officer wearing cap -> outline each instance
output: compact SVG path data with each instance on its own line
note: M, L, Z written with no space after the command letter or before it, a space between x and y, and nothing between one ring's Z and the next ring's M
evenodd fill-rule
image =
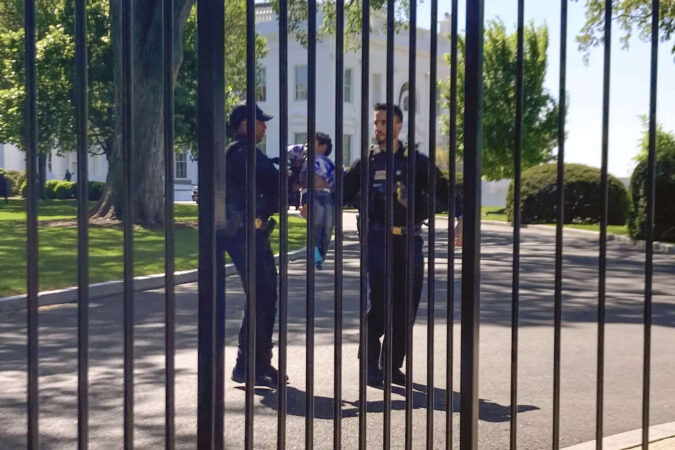
M367 219L369 240L368 245L368 280L370 293L368 310L367 363L368 367L367 384L374 387L381 387L383 383L383 373L381 365L382 347L380 340L385 334L385 286L386 262L384 256L386 233L393 233L393 298L392 383L405 385L406 377L401 369L406 353L406 321L407 285L406 262L414 264L413 295L413 322L418 309L422 290L424 271L423 240L421 236L421 225L429 216L428 206L430 190L428 175L429 165L433 163L424 155L415 150L415 223L412 229L407 229L408 161L410 150L398 138L402 125L402 111L397 105L393 106L394 113L393 128L394 135L393 148L394 153L393 220L393 230L385 230L386 182L387 104L377 103L374 108L374 131L377 144L370 147L369 154L370 171L369 176L369 215ZM360 194L361 160L356 160L344 177L344 203L353 204ZM436 190L438 205L447 205L449 196L448 181L442 175L439 169L434 166L436 173ZM406 257L407 239L414 239L414 254ZM455 216L461 218L461 205L459 201Z
M255 221L256 251L256 331L255 384L276 387L279 381L278 371L271 365L272 353L272 336L276 313L277 293L277 274L269 238L275 222L270 216L279 209L279 172L271 160L256 146L256 217ZM247 136L247 104L241 103L234 108L229 117L228 127L234 135L234 140L226 150L225 180L226 212L225 228L219 232L220 246L230 255L245 287L247 278L245 261L246 251L245 220L246 198L246 175L247 141L254 138L257 145L265 136L266 124L273 117L266 114L256 105L254 136ZM239 334L239 344L237 361L232 374L232 380L245 383L247 362L247 330L248 318L246 313ZM224 283L221 284L220 291L224 291Z

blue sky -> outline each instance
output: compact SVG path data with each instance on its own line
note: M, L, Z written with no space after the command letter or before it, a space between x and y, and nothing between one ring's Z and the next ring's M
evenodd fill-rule
M613 34L610 80L609 173L621 177L629 176L635 165L634 158L640 148L638 142L644 129L639 115L647 114L649 105L650 45L635 37L631 39L629 49L623 49L619 39L622 33L615 21L612 28ZM601 161L602 103L603 51L600 47L590 50L588 63L584 62L583 53L578 50L576 37L585 21L585 1L569 1L568 8L567 85L569 99L566 129L568 136L565 149L566 162L575 162L600 167ZM549 29L548 71L545 85L557 100L558 93L560 26L560 1L535 1L525 1L525 22L533 21L535 25L547 24ZM657 120L667 131L675 131L675 62L671 53L672 41L659 45ZM485 0L485 19L501 18L510 32L515 31L517 18L517 0ZM419 26L429 27L430 1L426 0L418 6ZM459 0L458 24L461 32L465 28L464 1ZM450 1L439 2L439 17L450 10Z

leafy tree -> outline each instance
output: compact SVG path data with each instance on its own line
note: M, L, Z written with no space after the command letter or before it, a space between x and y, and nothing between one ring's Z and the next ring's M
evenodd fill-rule
M613 5L613 20L617 21L623 33L621 41L626 49L632 35L637 32L640 39L645 40L650 40L651 32L651 19L652 9L650 0L614 0ZM603 42L604 28L604 12L605 4L604 0L586 0L586 21L577 38L580 49L586 51L591 47L599 45ZM660 0L659 9L659 29L662 41L669 41L675 31L675 0ZM670 52L675 55L675 42Z
M74 55L75 51L74 36L73 3L60 0L44 0L39 2L36 20L37 29L36 58L38 101L38 151L43 155L53 149L63 153L76 150L75 123L74 82L75 78ZM24 110L23 106L25 97L23 12L21 2L4 3L0 10L0 58L4 62L0 67L0 142L12 143L25 151ZM108 5L106 0L92 0L88 2L89 86L89 121L90 151L94 153L110 151L113 125L112 84L112 63L109 42Z
M176 146L178 150L189 150L193 156L197 157L197 103L197 9L194 5L187 20L185 31L183 62L178 76L175 94L175 130ZM240 0L228 0L225 5L226 11L225 43L226 47L225 58L225 80L226 84L225 101L225 109L228 113L238 102L246 98L246 74L245 55L246 43L245 2ZM256 37L256 61L260 61L267 53L265 38Z
M135 140L134 169L139 176L133 177L133 218L143 226L157 226L163 222L163 128L161 14L161 0L135 2L134 19L134 80ZM88 24L89 140L91 153L104 153L108 158L109 170L106 188L96 209L98 215L120 217L122 201L121 116L117 111L121 106L121 0L88 0ZM75 127L74 6L71 0L39 0L37 9L38 143L42 156L54 148L62 153L76 150ZM12 143L24 150L23 106L25 95L23 64L24 52L23 9L21 0L13 0L0 3L0 142ZM197 33L195 0L175 0L174 69L177 150L190 150L196 153L197 89L196 37ZM226 104L228 111L245 93L245 42L245 0L227 0L225 6L226 21L225 54ZM264 39L256 37L256 56L261 59L265 54Z
M132 177L132 215L134 221L148 227L162 225L164 216L163 155L163 118L161 32L161 0L147 0L134 3L133 25L134 71L133 81L135 94L133 99L134 117L134 153L132 163L136 174L144 175ZM189 148L194 150L196 146L196 24L195 0L175 0L174 5L175 32L174 37L174 79L177 83L182 63L186 62L185 72L178 85L176 97L177 125L177 141L181 146L178 150ZM114 65L116 118L113 149L109 159L110 166L106 189L98 204L97 215L122 217L122 151L121 147L122 127L120 110L122 103L121 80L122 76L121 57L121 0L111 0L111 11L113 60L120 62ZM236 94L246 91L245 85L240 84L246 63L245 0L227 0L225 4L225 67L226 93L229 105L234 104ZM263 56L264 43L257 42L258 58Z
M353 50L360 48L362 29L362 2L358 0L351 0L344 3L344 20L345 50ZM288 16L288 31L303 45L307 46L307 30L306 23L308 15L308 0L291 0L287 2ZM322 20L318 27L317 36L319 40L335 34L337 7L337 0L324 0L317 5L317 10L321 13ZM369 31L374 32L386 32L386 18L387 0L371 0L370 5L370 13L372 18L378 18L382 20L376 21L371 20ZM408 28L408 23L410 0L395 0L395 30L403 30ZM272 7L278 14L279 0L271 0ZM373 23L381 23L381 29L372 27Z
M657 157L664 155L668 155L675 156L675 133L666 131L661 125L657 123L655 141L655 149ZM643 124L644 130L639 143L640 147L640 152L636 155L635 159L638 163L647 162L648 158L649 144L649 124L647 115L641 117Z
M657 125L655 144L656 157L655 161L654 186L654 239L664 241L675 242L675 205L672 200L675 193L675 134L666 131ZM648 164L649 130L647 119L643 118L645 129L640 143L641 151L635 158L638 163L631 176L630 191L633 204L633 208L628 221L629 234L635 239L645 239L648 186Z
M490 21L485 31L483 65L483 176L490 181L513 177L513 156L515 137L515 121L516 99L515 91L517 34L507 35L503 21ZM524 97L522 163L523 169L551 160L556 143L559 108L557 102L543 86L546 73L546 51L548 44L548 28L544 25L536 28L531 22L524 30ZM464 40L460 37L458 57L458 88L457 145L459 157L463 156L464 73L465 49ZM441 83L441 98L447 108L450 100L450 79ZM442 133L449 134L449 117L441 116ZM445 56L449 65L449 55Z

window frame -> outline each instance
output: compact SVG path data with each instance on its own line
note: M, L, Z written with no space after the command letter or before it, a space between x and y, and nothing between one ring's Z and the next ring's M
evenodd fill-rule
M294 132L294 145L303 144L305 143L307 137L307 133L305 132ZM298 143L298 137L302 137L302 138Z
M382 101L382 94L381 89L382 81L382 77L380 73L375 73L375 71L372 75L372 87L373 85L372 94L372 101L373 105L374 105ZM377 83L376 79L377 77Z
M295 65L295 101L306 101L308 97L308 65ZM300 81L301 75L303 75L301 71L304 70L304 81Z
M353 70L350 68L345 68L343 76L343 103L352 103L353 95Z
M187 173L187 152L183 150L184 151L179 151L174 153L174 180L188 180ZM179 176L179 167L182 167L181 171L184 171L184 176ZM183 158L182 160L179 160L179 156Z
M348 133L343 133L343 161L346 165L350 165L352 161L352 143L353 135Z
M255 94L256 98L256 102L266 102L266 67L262 66L256 68L256 90Z

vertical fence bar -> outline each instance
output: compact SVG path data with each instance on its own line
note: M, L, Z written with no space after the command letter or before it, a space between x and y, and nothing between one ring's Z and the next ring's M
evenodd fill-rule
M222 75L224 67L224 5L222 1L214 0L201 0L198 4L198 138L199 157L198 161L199 181L199 260L198 289L199 305L198 318L199 322L198 337L198 399L197 448L202 449L214 449L215 414L215 331L216 309L216 229L214 208L215 202L215 153L224 149L224 80Z
M342 190L343 182L343 84L344 62L344 0L336 0L336 69L335 120L336 174L335 197L335 261L334 284L335 288L334 301L334 406L333 416L334 420L333 448L339 449L342 445L342 430L341 426L342 414L342 370L343 286L343 227L342 212L343 194Z
M437 91L437 33L438 11L438 0L431 0L430 27L430 69L429 110L429 161L428 184L430 193L428 206L429 210L428 267L428 273L427 284L428 288L427 341L427 390L426 443L427 449L433 449L434 419L434 387L435 349L434 342L435 320L435 247L436 243L435 232L436 192L436 113L438 104Z
M76 100L77 154L77 201L78 209L77 213L78 229L78 449L83 450L88 448L88 378L89 320L88 316L89 288L88 259L89 248L88 233L88 169L87 164L88 144L87 127L88 117L87 94L87 81L86 0L75 0L75 56L76 78L75 82Z
M368 290L368 256L369 240L368 236L369 224L369 197L370 193L369 176L370 166L368 144L369 105L369 62L370 32L362 32L361 55L362 66L361 75L361 134L360 138L361 160L360 185L361 190L359 210L360 250L359 305L359 347L360 351L359 360L359 450L365 450L367 446L367 363L368 359L367 342L368 329L367 324ZM362 7L361 30L369 30L370 24L370 0L362 0Z
M279 110L280 174L280 221L279 244L280 248L279 263L279 380L286 380L287 372L288 300L288 158L286 152L288 141L288 30L287 26L288 17L287 0L279 0ZM287 384L282 381L279 384L278 401L277 449L282 450L286 448L287 391Z
M445 421L446 431L446 449L451 450L453 439L453 376L454 366L453 362L454 352L454 310L455 300L454 287L455 265L455 239L454 218L456 206L456 165L457 143L457 65L458 43L458 0L452 0L451 7L450 94L449 158L449 183L448 226L448 252L447 263L448 267L447 280L446 331L446 391L445 395L446 413Z
M511 418L510 425L510 449L515 450L517 446L517 411L518 369L518 348L520 265L520 236L521 216L520 212L521 186L521 168L523 113L524 96L523 91L523 74L524 68L523 45L524 0L518 0L518 16L516 76L516 108L514 154L514 205L513 232L512 293L511 348L511 383L510 414Z
M173 0L166 0L162 3L163 11L163 61L164 65L163 82L164 134L164 150L165 214L165 344L165 449L170 450L175 449L175 366L174 362L175 354L175 279L174 210L174 154L173 150L174 120L173 55L173 19L174 7Z
M604 42L603 94L601 185L602 205L600 223L599 250L598 299L598 316L597 369L596 408L596 448L600 450L603 446L603 417L604 395L604 360L605 338L606 264L608 205L608 138L609 116L610 80L611 34L612 10L612 0L605 0Z
M246 140L246 201L245 209L246 257L245 261L247 302L246 306L247 324L247 361L245 407L245 449L250 450L255 449L254 438L254 422L255 408L254 403L256 359L256 319L257 315L256 306L257 295L256 288L256 230L254 226L256 215L256 154L255 123L256 117L255 94L255 0L246 0L246 7L246 94L247 112L246 123L247 127Z
M562 268L563 246L564 200L564 148L565 144L566 76L567 22L567 0L561 0L561 26L560 51L559 100L560 109L558 123L557 188L556 231L554 299L554 360L553 403L552 446L555 449L559 448L560 398L560 376L562 305Z
M659 27L659 0L652 0L651 47L650 90L649 123L649 138L647 188L647 200L645 234L646 245L645 254L645 289L644 320L644 345L642 409L642 448L648 448L649 440L650 406L651 343L652 307L653 255L655 194L656 152L656 138L657 120L656 116L657 98Z
M464 213L465 217L462 271L462 313L461 388L460 447L464 449L476 448L477 444L479 340L480 284L480 223L481 189L482 131L482 69L483 47L483 0L467 1L466 10L466 36L464 146L465 150L464 163Z
M315 196L314 169L315 165L316 103L316 17L317 13L316 0L308 0L308 72L307 131L308 147L307 170L307 201L308 207L307 230L307 275L306 286L307 290L306 301L307 324L306 331L306 413L305 448L313 449L314 423L314 356L315 302L315 241L316 237L314 231L315 214L314 201Z
M415 237L414 233L415 223L416 154L415 141L416 93L416 28L417 13L416 1L411 1L410 6L408 82L409 80L408 101L408 154L407 163L408 169L407 178L407 212L406 231L404 240L406 244L406 286L405 327L406 365L405 392L406 397L405 410L405 448L408 450L412 449L413 432L412 427L413 395L412 387L413 367L413 340L414 312L413 305L415 293L414 285L415 273Z
M123 223L124 245L124 341L124 445L125 449L132 449L134 445L134 286L133 229L134 219L132 197L133 166L132 161L134 152L133 63L133 0L122 0L122 46L123 86L122 114L123 128L122 142L123 162Z
M27 445L29 449L39 449L39 374L38 359L39 355L38 316L38 194L38 157L36 59L36 21L35 0L24 0L25 60L25 84L26 94L24 108L24 121L27 134L26 139L26 164L28 193L26 202L27 216L27 361L28 370L27 391Z
M387 0L387 24L386 65L387 69L386 98L387 103L386 132L386 173L385 188L386 194L385 217L385 311L384 356L384 410L383 445L385 449L391 448L391 389L392 373L393 295L393 237L392 233L393 221L394 145L393 121L394 111L393 107L394 67L395 0Z

